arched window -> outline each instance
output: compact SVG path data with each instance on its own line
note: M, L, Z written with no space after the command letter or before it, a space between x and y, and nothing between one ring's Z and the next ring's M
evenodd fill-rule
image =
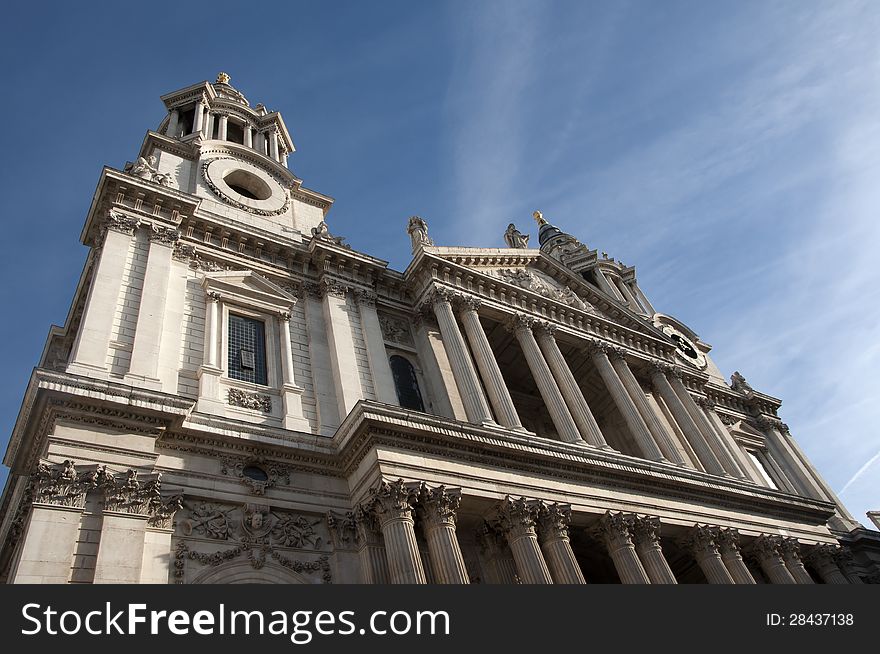
M399 402L402 407L420 411L424 411L424 406L417 379L414 367L407 359L401 356L395 355L390 357L389 361Z

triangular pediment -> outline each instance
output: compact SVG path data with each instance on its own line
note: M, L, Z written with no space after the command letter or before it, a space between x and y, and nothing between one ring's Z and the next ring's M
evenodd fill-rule
M456 265L540 297L604 319L652 337L669 341L669 337L644 318L605 293L578 274L566 268L556 260L537 249L488 249L432 247L430 253Z
M206 274L202 284L207 294L215 293L225 300L236 303L276 311L287 311L296 303L296 298L276 284L262 276L252 271L223 271Z

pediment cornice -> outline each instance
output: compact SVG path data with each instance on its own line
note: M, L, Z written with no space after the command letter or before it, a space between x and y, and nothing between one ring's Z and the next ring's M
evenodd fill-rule
M499 313L524 312L555 323L574 336L594 336L612 342L647 357L672 360L675 345L656 328L537 250L511 249L462 249L429 247L422 250L407 270L406 274L416 306L425 302L438 284L451 290L477 296L483 301L485 308ZM563 288L567 287L588 306L583 308L576 303L554 298L492 274L492 269L517 268L536 271L554 280Z

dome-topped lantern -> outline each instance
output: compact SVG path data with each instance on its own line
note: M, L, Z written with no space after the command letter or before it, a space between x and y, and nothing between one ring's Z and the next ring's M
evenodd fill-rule
M269 111L260 103L252 107L245 96L230 84L231 78L229 74L221 71L213 84L205 81L161 97L169 112L158 131L166 136L183 141L199 140L204 141L222 141L236 143L250 149L282 165L287 166L287 157L295 151L294 144L279 112Z
M586 248L580 241L551 224L544 218L541 211L534 211L533 216L539 227L538 238L540 249L551 256L561 261L563 254Z
M228 99L240 103L249 108L249 103L243 94L229 84L231 77L226 73L221 71L217 76L216 80L213 86L218 98Z

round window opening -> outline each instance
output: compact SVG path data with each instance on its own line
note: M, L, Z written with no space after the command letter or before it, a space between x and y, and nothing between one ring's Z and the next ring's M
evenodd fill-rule
M265 200L270 198L272 194L271 188L261 179L255 175L244 170L239 169L231 171L224 176L223 180L231 189L243 197L255 200Z
M267 473L261 468L257 466L250 465L243 468L242 471L242 475L255 481L263 482L268 481L269 478Z

